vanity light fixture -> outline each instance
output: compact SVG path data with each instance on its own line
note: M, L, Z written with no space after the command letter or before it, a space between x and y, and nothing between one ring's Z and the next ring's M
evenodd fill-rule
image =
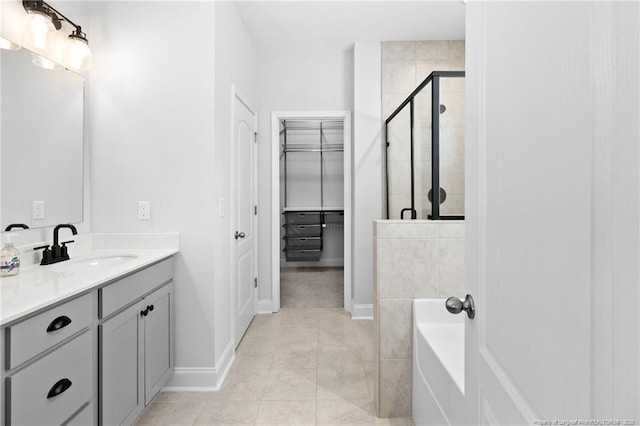
M27 15L25 19L25 25L26 37L30 38L31 44L40 49L46 49L50 34L56 30L61 30L63 20L75 28L67 39L64 48L65 59L70 67L79 70L86 70L90 69L92 56L88 44L87 38L81 27L73 22L50 5L42 0L23 0L22 3Z

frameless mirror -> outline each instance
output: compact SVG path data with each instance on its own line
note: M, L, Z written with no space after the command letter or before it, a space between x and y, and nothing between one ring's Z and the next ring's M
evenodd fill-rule
M84 77L57 65L52 70L33 65L38 56L26 49L17 50L0 50L0 96L1 100L0 121L0 203L0 223L3 229L11 223L23 223L32 228L50 226L62 223L77 223L83 221L83 115Z

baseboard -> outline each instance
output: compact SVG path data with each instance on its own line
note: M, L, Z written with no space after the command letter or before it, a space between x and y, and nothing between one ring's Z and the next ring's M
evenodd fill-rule
M373 320L373 304L364 304L358 305L354 304L352 305L351 316L352 320Z
M332 258L330 259L322 259L318 261L308 262L287 262L281 258L280 264L281 268L310 267L344 267L344 258Z
M196 391L219 391L235 358L235 354L233 342L230 342L216 366L212 368L200 368L176 367L173 376L167 385L163 389L163 391L183 392Z
M273 304L271 300L272 299L264 299L262 300L258 300L256 313L260 314L264 314L273 313Z

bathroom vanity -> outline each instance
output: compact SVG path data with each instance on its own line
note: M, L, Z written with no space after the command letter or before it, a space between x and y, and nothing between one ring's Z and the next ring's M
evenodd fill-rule
M110 425L131 424L173 374L173 255L178 251L177 244L172 248L93 248L65 262L48 266L32 265L23 269L19 276L0 280L0 343L2 424L11 425L45 424L50 425Z

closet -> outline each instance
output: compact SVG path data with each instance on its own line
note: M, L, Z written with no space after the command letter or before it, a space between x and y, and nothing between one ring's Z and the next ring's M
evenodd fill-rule
M344 121L325 119L282 119L280 123L280 158L281 268L292 277L297 273L296 278L289 280L284 276L282 282L294 287L288 290L283 288L283 303L287 293L304 297L313 293L318 298L322 298L318 288L307 288L304 292L299 289L308 286L310 280L318 283L318 287L334 287L336 302L342 306L342 268L344 264ZM312 301L294 300L298 305L313 306ZM339 271L340 283L335 282ZM323 274L332 278L322 277L318 274Z

